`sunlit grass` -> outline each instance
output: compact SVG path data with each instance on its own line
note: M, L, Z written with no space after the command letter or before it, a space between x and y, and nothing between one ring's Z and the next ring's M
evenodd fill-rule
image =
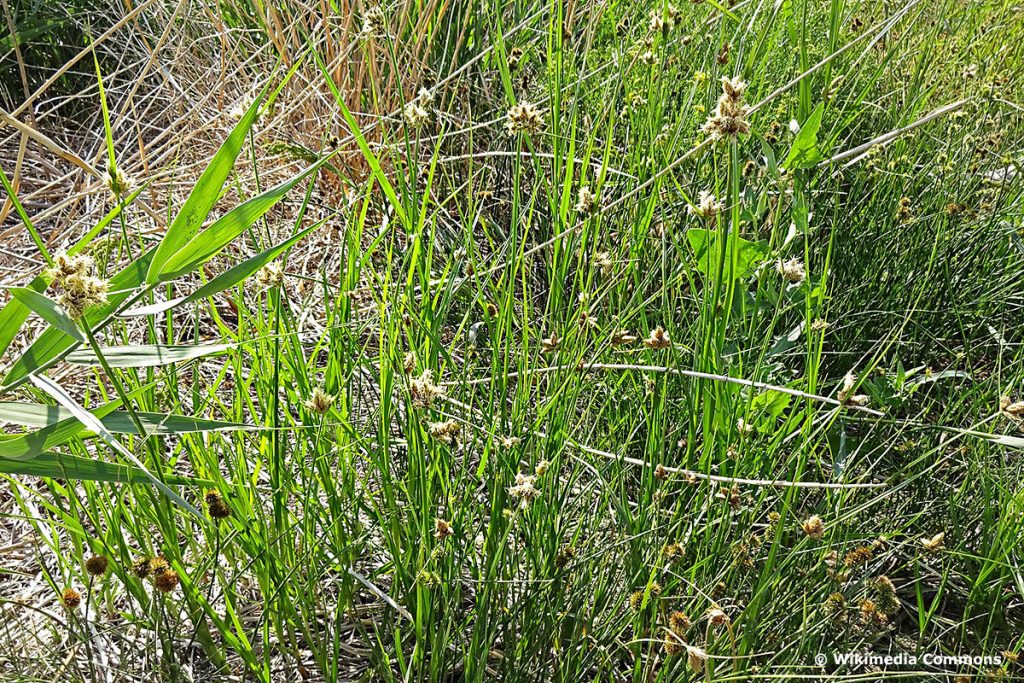
M848 676L950 680L954 675L1018 677L1022 426L1024 389L1020 340L1024 247L1021 241L1020 11L1006 4L916 0L903 4L747 0L738 3L426 4L332 9L223 2L189 28L209 32L210 60L235 60L247 86L222 102L213 132L181 132L203 143L144 164L132 120L123 83L97 58L96 146L103 200L80 233L49 237L54 216L16 199L20 167L3 158L11 222L38 268L6 278L12 296L0 315L4 361L0 466L7 483L0 551L13 559L0 573L0 678L18 680L642 681L791 679ZM814 661L819 652L999 655L1004 663L874 671Z

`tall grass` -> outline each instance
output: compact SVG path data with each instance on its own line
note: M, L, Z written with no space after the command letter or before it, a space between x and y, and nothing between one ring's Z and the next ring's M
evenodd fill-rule
M1022 275L1020 152L1020 12L1005 2L748 1L737 3L401 3L377 16L369 5L225 2L210 8L209 60L234 60L258 84L218 113L215 148L205 128L198 154L167 165L194 178L184 195L124 143L131 104L97 63L97 143L110 190L90 229L59 244L16 193L5 158L5 186L30 258L60 265L60 254L90 253L108 298L76 317L67 292L75 282L51 268L12 278L0 339L7 351L0 416L14 426L0 442L0 471L7 473L0 600L2 676L11 680L673 680L1017 678L1023 380L1019 322ZM1000 663L857 667L814 656L847 652L999 656ZM742 79L746 132L714 140L702 129L724 93Z

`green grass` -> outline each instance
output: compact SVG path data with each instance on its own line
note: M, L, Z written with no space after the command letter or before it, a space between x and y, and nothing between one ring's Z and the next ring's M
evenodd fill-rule
M1021 11L1010 3L918 0L903 4L815 0L678 3L583 4L507 3L406 4L388 10L388 36L356 39L365 8L335 45L317 30L318 9L226 2L217 8L227 42L243 55L255 45L251 109L222 128L185 200L157 181L142 193L110 198L79 245L110 285L108 301L73 321L52 273L20 279L0 317L6 351L0 417L14 425L0 442L4 528L32 545L0 575L0 676L4 680L314 680L417 681L950 680L959 675L1019 679L1020 619L1021 419L1024 384L1020 328L1024 271L1021 168ZM96 139L109 167L125 167L136 190L148 177L120 136L132 122L107 104L117 80L104 72L95 104L103 113ZM815 663L816 653L1001 655L1003 664L867 667ZM745 80L750 133L713 142L702 131L727 77ZM509 135L506 112L526 101L541 109L542 129ZM403 105L430 88L429 121L420 129L403 122ZM137 559L163 556L179 581L136 575ZM19 202L12 214L34 250L46 234ZM155 238L140 203L162 196L167 220ZM90 577L84 563L95 554L111 560L104 576ZM581 186L598 194L593 212L578 210ZM299 96L312 90L330 110L319 116ZM701 192L713 194L721 208L700 216ZM68 586L84 595L77 609L60 605ZM803 274L784 279L780 263L796 259ZM843 153L885 135L860 156ZM671 343L650 343L660 327Z

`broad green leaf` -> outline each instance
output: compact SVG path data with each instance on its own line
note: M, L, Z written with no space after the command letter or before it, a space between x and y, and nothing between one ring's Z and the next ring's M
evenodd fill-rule
M187 296L131 309L121 314L122 317L144 316L158 313L201 300L237 285L268 264L311 232L324 224L325 219L293 236L284 242L235 266L212 279L206 284Z
M136 412L136 416L140 419L148 434L174 434L248 430L258 429L257 427L236 423L205 419L188 416L147 412ZM42 428L51 427L67 420L75 420L74 425L81 430L82 426L75 419L71 412L59 406L14 402L0 402L0 421L29 427ZM115 411L98 418L111 433L137 434L138 430L129 413L125 411Z
M691 228L687 233L687 238L694 252L698 269L706 279L717 275L719 252L718 242L719 238L719 232L700 228ZM768 252L767 245L762 241L752 242L732 233L728 238L726 259L730 258L733 247L732 240L738 240L736 260L733 270L733 278L740 278L749 274L755 266L764 261Z
M317 170L330 159L329 155L294 177L239 205L214 222L209 228L197 235L181 247L176 253L169 257L159 273L159 280L164 281L172 279L193 271L218 253L239 235L250 227L289 192L298 182Z
M231 344L206 344L202 345L133 345L101 347L100 351L110 367L131 368L156 367L190 360L210 355L220 354L235 347ZM65 359L69 363L81 365L101 365L99 360L92 349L83 348L67 355Z
M59 479L97 481L114 483L147 484L151 483L150 476L140 468L76 456L47 452L31 460L13 460L0 457L0 473L11 475L21 475ZM169 485L211 486L212 482L206 480L186 478L167 474L164 478Z
M94 432L113 449L128 460L135 467L142 471L149 480L153 484L170 499L185 509L199 517L199 511L149 471L140 460L103 426L100 420L79 405L68 395L65 390L47 377L38 375L30 375L30 381L73 414L75 418L89 429Z
M12 459L30 459L38 456L53 448L65 443L80 434L84 429L80 421L73 417L50 422L36 431L26 434L6 436L0 439L0 456ZM24 415L24 409L16 408L5 408L0 413L0 419L17 424L22 424L19 418ZM100 420L119 406L120 401L113 401L92 410L92 414ZM62 409L56 406L44 406L49 416L56 416ZM7 406L24 404L5 403Z
M818 146L817 134L821 124L824 105L820 103L813 111L803 125L795 139L788 155L782 166L788 170L811 167L818 163L823 157Z
M767 390L758 394L751 400L749 412L754 417L756 427L760 430L771 429L776 421L785 411L789 406L792 400L792 395L777 391Z
M51 327L45 330L13 364L3 382L2 390L22 382L32 373L41 368L46 367L78 343L59 330ZM112 313L143 281L153 255L151 250L126 267L111 279L107 305L95 307L86 312L85 321L92 329Z
M74 321L64 312L58 304L44 295L31 289L22 287L13 287L8 291L25 306L69 337L78 342L83 342L84 338Z
M223 186L231 172L252 126L268 89L264 88L235 126L197 182L153 254L145 280L151 284L158 282L166 264L199 230L220 196Z

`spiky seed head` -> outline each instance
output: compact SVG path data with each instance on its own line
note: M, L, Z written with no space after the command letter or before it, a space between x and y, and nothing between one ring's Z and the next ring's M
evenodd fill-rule
M505 126L510 135L520 134L533 135L540 132L544 126L543 112L534 104L523 102L512 107L507 111Z
M167 571L170 571L170 566L167 560L162 555L149 559L148 564L148 571L150 576L157 577L161 574Z
M743 95L747 84L741 80L722 77L722 94L718 101L715 114L709 118L703 127L704 132L713 140L723 140L733 138L748 133L750 128L746 118L750 109L744 104ZM728 44L720 55L724 54L728 60Z
M101 555L93 555L86 560L85 567L88 574L98 577L104 575L108 568L108 557Z
M325 392L321 387L315 387L304 404L307 410L318 415L322 415L328 412L333 405L335 400L334 396Z
M691 627L692 623L688 616L684 613L680 611L673 611L669 616L669 628L677 635L682 636Z
M224 499L218 491L214 490L208 490L205 495L205 502L207 506L208 513L212 519L225 519L231 516L231 510Z
M451 524L447 521L439 517L435 519L435 537L439 540L444 540L450 537L454 534L454 530Z
M428 423L428 430L431 436L437 440L448 445L456 444L461 430L461 425L454 420L450 419L445 421Z
M664 637L663 645L666 655L671 656L681 655L685 650L686 645L682 640L679 635L672 630L667 630Z
M363 25L361 35L365 38L386 38L389 32L387 17L383 9L379 6L373 6L368 9L363 16Z
M179 575L172 569L168 568L155 575L154 582L154 587L162 593L171 593L176 589L180 581Z
M578 191L577 203L574 208L578 212L588 214L594 211L598 203L598 195L593 192L589 186L581 186Z
M697 205L688 205L688 213L693 216L706 219L715 218L724 208L724 204L720 202L714 194L706 190L700 190Z
M611 336L611 343L613 346L617 346L629 344L636 342L638 338L634 335L632 335L628 329L614 330Z
M284 271L282 265L276 261L268 264L259 270L256 275L256 280L257 286L261 289L266 289L277 286L283 283L284 279Z
M684 558L685 554L685 548L680 542L669 542L664 545L662 549L662 554L665 559L670 562L675 562Z
M868 581L867 584L880 611L888 616L893 615L898 609L900 604L897 595L895 586L891 580L885 575L881 575Z
M46 271L48 275L52 277L58 285L62 285L67 278L74 275L88 275L92 273L94 266L94 261L92 257L84 254L69 255L65 253L56 255L53 265Z
M430 369L425 369L419 377L415 378L410 381L410 391L412 398L414 407L423 409L429 408L435 399L443 395L444 391L433 383L432 378L432 373Z
M139 557L132 563L131 571L135 576L141 579L149 577L151 573L150 564L152 558L146 557Z
M944 546L945 532L940 532L929 538L922 538L920 541L923 548L929 552L939 552Z
M120 198L128 194L129 190L129 181L127 176L121 168L112 165L103 176L103 180L104 184L107 188L116 198Z
M67 610L75 610L80 606L82 597L80 592L74 588L68 587L62 592L61 599L62 603Z
M816 515L812 515L802 523L802 528L805 534L812 539L819 540L824 536L824 524L820 516Z
M549 354L555 353L559 348L561 341L556 332L552 332L549 337L541 339L541 349L542 353Z
M429 111L415 100L406 104L403 110L403 117L406 123L413 129L418 129L422 127L428 122L430 115Z
M518 500L521 509L526 509L534 498L540 495L540 491L536 487L536 475L526 475L520 472L516 475L515 484L508 488L508 492L511 497Z
M850 569L867 564L874 556L874 549L872 545L864 545L853 549L844 555L844 566Z
M103 305L107 303L108 282L83 273L76 273L65 278L62 284L63 290L57 301L72 320L78 320L82 318L88 309Z
M662 326L658 326L651 331L650 336L644 342L645 346L651 349L657 350L669 348L672 344L669 333Z
M795 257L784 261L778 260L776 264L776 269L786 282L795 283L800 283L805 279L806 273L804 265L802 261Z
M1002 397L1000 404L1001 411L1007 415L1015 418L1024 417L1024 401L1011 402L1008 397Z

